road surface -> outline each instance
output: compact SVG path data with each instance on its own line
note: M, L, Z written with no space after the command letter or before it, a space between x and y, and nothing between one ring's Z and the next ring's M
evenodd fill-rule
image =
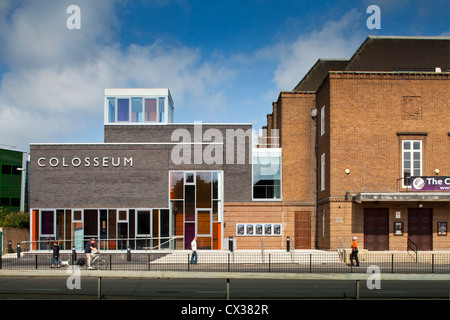
M195 299L199 300L210 299L226 299L227 279L155 279L103 278L101 282L101 299ZM230 299L355 299L355 281L337 280L277 280L245 279L231 279L229 284L230 292ZM32 299L45 297L45 299L98 299L98 279L85 277L79 280L79 290L72 284L73 289L69 289L67 285L68 278L21 277L0 276L0 299ZM379 289L369 289L365 281L360 281L360 299L450 299L450 281L381 281Z

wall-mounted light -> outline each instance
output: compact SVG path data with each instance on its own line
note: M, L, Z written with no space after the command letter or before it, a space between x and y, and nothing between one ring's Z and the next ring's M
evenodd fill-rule
M350 170L349 169L345 169L345 172L347 175L350 174Z
M436 175L438 175L440 171L438 170L440 169L435 169L434 171Z
M419 203L418 206L419 208L423 208L423 203Z

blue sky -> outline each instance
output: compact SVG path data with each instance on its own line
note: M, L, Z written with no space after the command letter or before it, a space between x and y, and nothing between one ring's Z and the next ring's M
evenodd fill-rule
M271 112L271 103L276 100L280 91L292 90L318 58L349 58L369 35L428 36L450 36L450 0L366 0L294 1L244 0L239 1L135 0L0 0L0 144L14 146L22 150L29 150L29 143L54 142L103 142L103 88L132 87L169 87L176 106L175 121L186 123L197 121L217 123L252 123L257 130L265 123L266 114ZM65 10L72 4L80 6L81 30L69 30L65 23L70 16ZM367 29L366 20L371 16L365 11L369 5L379 5L381 13L381 29Z

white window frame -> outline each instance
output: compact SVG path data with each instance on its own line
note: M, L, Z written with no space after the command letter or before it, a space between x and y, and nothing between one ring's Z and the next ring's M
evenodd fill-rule
M117 208L116 211L116 223L129 223L129 209L127 208ZM120 219L120 212L126 212L126 218L124 219Z
M56 209L52 209L38 209L40 210L39 215L39 238L42 237L56 237L56 218L57 220L56 213ZM42 212L45 211L53 212L53 233L49 234L43 234L42 231Z
M153 213L153 209L145 208L140 208L135 210L135 232L136 238L140 238L151 237L152 235L152 227ZM150 219L149 222L149 232L148 234L144 234L138 233L139 223L138 216L139 216L138 212L149 212Z
M105 106L104 111L105 113L104 118L105 124L131 124L138 125L145 124L166 123L166 100L169 100L164 96L157 96L139 95L119 96L121 95L114 96L110 95L105 97ZM142 102L142 109L143 119L145 116L145 99L151 99L156 101L156 121L147 121L135 122L132 121L132 98L140 98ZM129 119L126 121L118 121L118 99L124 99L128 100L128 111ZM114 98L114 122L109 121L109 116L108 99ZM160 98L164 98L164 104L160 106ZM161 111L164 115L164 119L160 119Z
M196 171L185 171L184 174L184 184L187 185L196 185ZM187 182L187 178L189 174L190 175L192 174L193 176L193 181L191 182Z
M320 116L320 127L321 135L322 137L325 133L325 107L324 105L321 109Z
M321 156L321 173L320 171L321 177L321 189L319 190L324 191L325 189L325 154L324 152Z
M322 209L322 238L326 237L325 236L325 209Z
M72 247L74 247L75 246L77 250L83 250L84 248L84 209L78 208L72 208L71 211L71 215L72 219L70 229L71 227L71 237ZM76 241L76 240L80 241L76 237L74 226L77 222L82 224L81 231L81 239L82 239L81 243ZM75 219L75 212L77 211L81 212L81 219ZM81 245L81 246L78 245L82 244Z
M257 202L265 202L263 201L272 202L277 201L281 202L283 193L282 186L283 179L282 164L282 149L280 148L253 148L252 151L252 201ZM255 198L254 195L254 165L253 165L255 162L254 157L258 155L256 154L271 155L275 155L275 156L279 154L280 158L280 197L278 198Z
M212 221L212 209L208 208L196 208L195 213L195 232L196 236L210 236L212 237L213 222ZM201 211L208 211L209 213L210 220L209 223L210 224L209 229L209 234L200 234L198 231L198 212Z
M411 185L406 183L405 174L404 176L405 169L409 169L410 171L410 177L413 176L418 176L414 174L414 153L417 152L420 154L420 167L419 169L420 171L418 175L421 176L422 175L423 161L423 144L422 140L402 140L401 142L402 156L402 169L401 173L402 179L402 188L411 188ZM409 153L410 155L410 164L409 168L405 168L405 153ZM405 142L409 142L410 144L410 149L405 150ZM414 147L414 143L419 143L419 148L418 150L414 150L413 145Z

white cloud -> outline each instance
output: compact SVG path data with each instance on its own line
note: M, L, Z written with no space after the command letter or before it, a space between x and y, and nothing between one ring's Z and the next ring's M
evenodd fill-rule
M76 1L81 11L81 30L69 30L66 25L66 20L71 16L65 10L74 2L67 0L59 1L41 0L37 1L23 0L18 0L14 6L4 6L0 15L4 17L0 22L0 39L4 45L0 56L10 67L25 68L48 65L62 65L82 61L94 57L101 50L103 45L111 43L114 34L118 27L118 23L113 13L118 1L92 1L86 0Z
M0 64L5 65L8 71L2 75L0 86L0 144L16 145L21 149L27 150L29 142L64 142L76 135L87 135L83 130L89 130L86 119L98 118L100 127L103 119L103 88L134 87L169 87L179 109L185 101L189 101L198 108L203 108L213 113L224 108L226 104L226 96L218 87L234 75L233 71L217 62L202 62L200 50L179 45L173 46L160 42L145 46L133 45L121 50L119 41L111 42L118 27L114 13L114 1L91 1L81 2L81 30L67 30L66 25L68 1L55 2L33 1L23 1L17 6L6 6L0 2L0 17L8 17L1 21L0 40L6 44L0 52ZM102 141L102 137L94 136L92 142Z
M269 55L270 52L278 57L279 63L274 75L274 80L279 90L292 90L295 86L309 70L319 58L350 58L353 53L365 38L365 23L363 27L360 23L361 17L361 13L355 10L351 10L347 13L336 20L326 22L321 28L308 34L301 34L295 41L286 43L282 41L271 47L265 49L265 55Z
M227 110L231 104L237 104L229 96L228 90L235 89L242 100L247 100L250 88L254 90L253 96L257 103L247 104L246 109L237 111L242 118L236 122L245 122L244 112L254 112L253 118L262 112L261 108L270 109L270 102L276 99L280 90L291 90L319 58L338 58L349 57L364 39L365 21L358 21L364 12L351 11L344 15L326 23L312 32L301 34L292 41L281 40L250 55L238 52L231 56L216 53L205 59L200 49L159 41L146 45L132 44L124 48L118 39L120 25L116 13L122 1L76 1L81 10L81 30L68 30L66 26L67 15L66 10L74 1L23 0L12 3L0 0L0 43L6 44L0 48L0 70L8 70L0 78L0 144L16 145L27 151L29 142L56 142L77 141L76 137L86 137L92 132L92 142L102 141L103 103L103 88L134 87L170 87L177 109L175 118L179 120L180 114L187 114L192 120L213 121L225 119L236 111ZM276 86L269 89L258 88L267 85L270 78L270 70L274 70L272 79ZM245 81L251 82L251 87L241 86ZM230 83L237 78L242 82ZM99 128L93 130L94 122Z

